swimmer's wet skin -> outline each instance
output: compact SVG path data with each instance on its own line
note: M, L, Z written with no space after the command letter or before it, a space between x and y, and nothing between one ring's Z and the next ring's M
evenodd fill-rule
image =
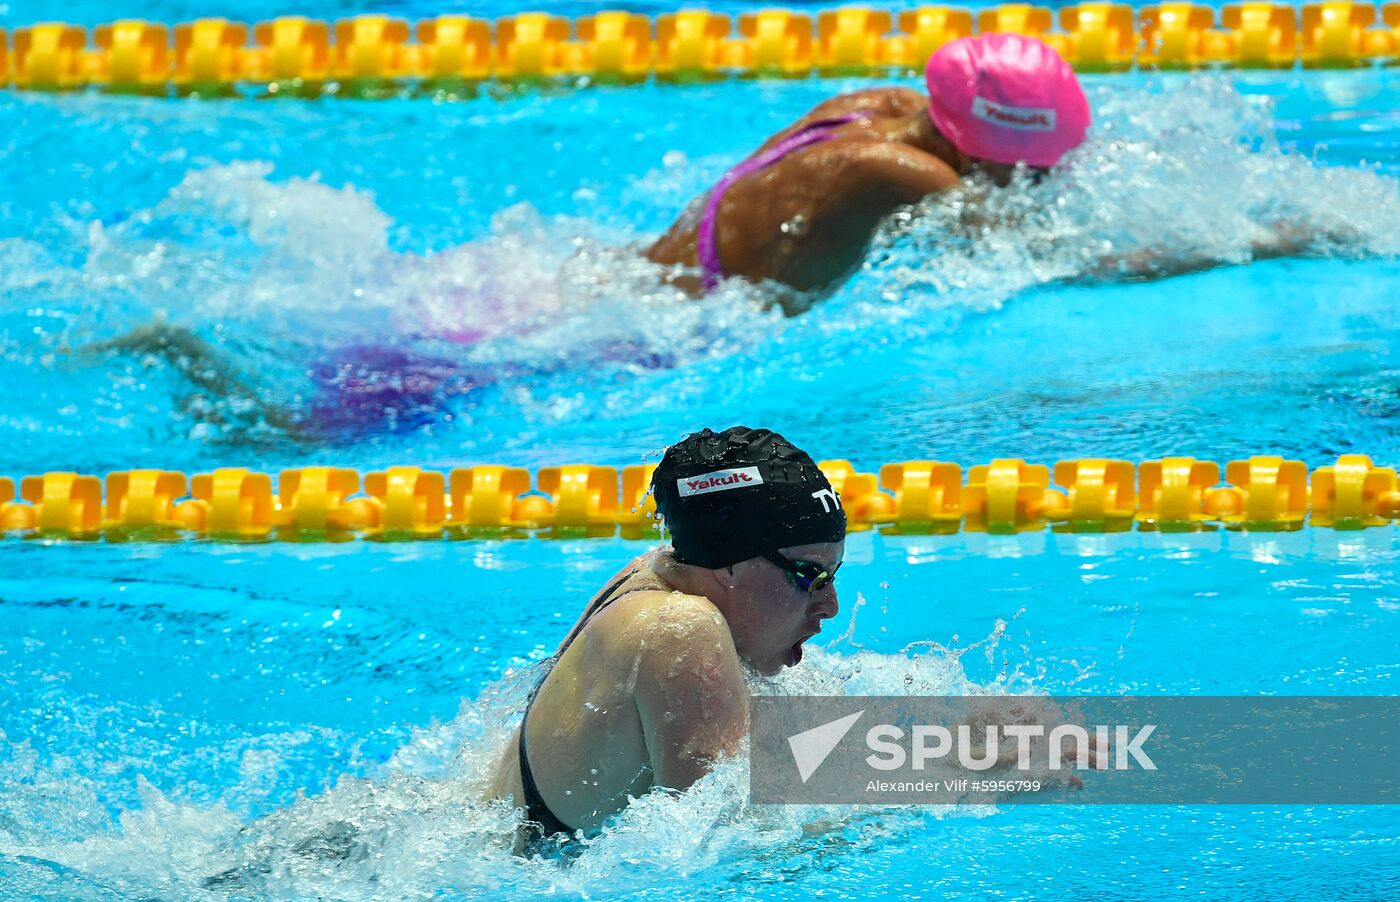
M547 665L548 670L528 700L520 728L502 751L491 780L491 796L509 799L524 812L526 824L518 848L541 852L564 843L578 831L593 831L635 797L657 788L684 790L706 773L720 757L734 754L749 728L745 667L767 675L802 661L802 647L839 609L833 579L844 555L845 516L836 493L811 457L771 431L737 426L718 433L706 429L683 439L666 452L653 475L652 490L673 542L630 563L593 599Z
M952 187L963 177L979 171L1005 186L1018 164L1045 171L1084 140L1091 118L1088 102L1071 67L1051 47L1033 38L1007 34L989 34L950 42L929 58L925 73L928 97L906 88L871 89L829 99L764 144L755 154L728 172L704 198L698 199L646 253L654 262L698 268L700 276L678 276L676 283L696 293L713 289L725 274L756 281L772 280L803 292L821 293L835 288L860 266L879 223L896 209ZM790 314L803 306L784 304Z

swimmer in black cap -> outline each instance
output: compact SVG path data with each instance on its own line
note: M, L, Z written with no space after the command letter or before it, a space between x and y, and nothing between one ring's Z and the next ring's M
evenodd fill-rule
M846 520L838 496L810 457L770 430L734 427L718 433L705 429L668 448L653 476L652 489L673 543L634 560L590 603L548 664L548 671L527 702L522 726L500 757L492 779L492 797L513 799L530 825L522 842L537 848L543 838L567 839L577 830L591 830L653 786L684 790L705 774L720 755L733 754L748 730L749 704L743 668L769 675L802 660L802 647L839 608L833 581L843 559Z

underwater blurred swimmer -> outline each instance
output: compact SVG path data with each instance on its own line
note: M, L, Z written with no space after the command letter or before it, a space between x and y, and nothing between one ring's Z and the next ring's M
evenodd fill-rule
M1042 171L1082 142L1091 119L1087 100L1072 69L1051 47L1033 38L1007 34L990 34L949 42L929 59L925 72L928 96L908 88L879 88L838 96L823 103L773 137L696 201L646 253L653 262L699 268L699 276L681 275L674 282L694 294L713 289L724 276L740 276L751 281L773 280L805 293L834 289L861 265L878 223L896 209L952 187L964 176L981 171L1003 187L1019 163Z
M802 660L802 647L839 608L833 581L844 554L845 516L835 492L809 456L769 430L734 427L718 434L704 429L669 448L654 473L652 488L673 543L629 563L589 604L554 656L526 705L522 723L498 758L490 788L492 798L508 798L526 813L521 846L537 850L542 840L566 841L578 830L594 830L634 798L657 786L683 791L705 774L719 757L734 754L748 731L749 704L743 668L770 675Z

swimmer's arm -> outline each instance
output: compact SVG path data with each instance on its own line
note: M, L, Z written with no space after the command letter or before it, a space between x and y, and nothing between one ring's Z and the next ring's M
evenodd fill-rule
M861 190L852 192L852 196L868 198L879 196L896 205L916 203L925 197L948 189L958 183L960 177L949 165L934 155L905 144L878 142L868 142L854 151L848 161L853 181Z
M1204 271L1238 262L1244 262L1203 255L1193 257L1147 249L1128 254L1103 256L1094 271L1100 278L1145 281ZM1274 224L1269 235L1251 242L1249 260L1255 261L1302 255L1317 242L1328 237L1296 224L1280 222Z
M634 696L653 770L654 784L683 791L707 773L719 756L735 754L748 730L748 696L729 629L712 605L704 599L682 596L657 607L638 634L647 644L641 648Z

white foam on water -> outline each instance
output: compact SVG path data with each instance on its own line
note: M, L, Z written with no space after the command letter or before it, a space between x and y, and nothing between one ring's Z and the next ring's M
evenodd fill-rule
M907 814L857 806L750 806L746 754L726 760L685 794L652 793L635 800L571 861L521 858L511 851L520 815L502 802L482 801L489 771L508 741L538 668L515 671L463 705L453 721L423 727L379 769L366 777L344 777L330 789L250 821L234 811L244 789L262 797L267 782L261 768L276 768L276 755L241 756L240 783L223 794L223 804L197 804L162 793L135 767L115 762L50 761L26 748L0 763L0 782L9 801L0 812L0 857L45 863L38 873L59 869L128 897L198 899L255 898L418 899L555 892L566 897L625 896L672 884L681 897L747 869L766 856L801 856L823 837L839 833L855 844L885 842L931 817L984 817L995 811L987 806L937 806ZM969 679L958 660L965 649L885 655L864 651L849 655L812 647L801 665L770 679L754 678L753 691L766 694L998 695L1032 689L1012 670L981 684ZM137 804L106 816L91 772L134 772ZM999 628L985 642L997 643Z
M258 161L194 169L153 207L137 211L117 223L87 222L83 281L90 291L119 293L133 299L133 312L193 325L242 321L289 333L311 321L334 328L337 315L361 318L372 329L374 316L383 312L384 303L372 289L392 257L387 239L392 220L376 206L371 196L350 186L332 187L313 179L272 180L273 166Z
M1067 280L1137 278L1219 264L1239 264L1280 251L1290 254L1392 257L1400 253L1400 181L1373 170L1321 166L1281 145L1272 131L1272 102L1239 93L1225 77L1202 77L1134 91L1100 87L1090 92L1096 119L1089 140L1038 186L1024 179L1007 191L973 181L894 219L848 290L860 316L912 319L945 305L972 310L993 309L1032 286Z

